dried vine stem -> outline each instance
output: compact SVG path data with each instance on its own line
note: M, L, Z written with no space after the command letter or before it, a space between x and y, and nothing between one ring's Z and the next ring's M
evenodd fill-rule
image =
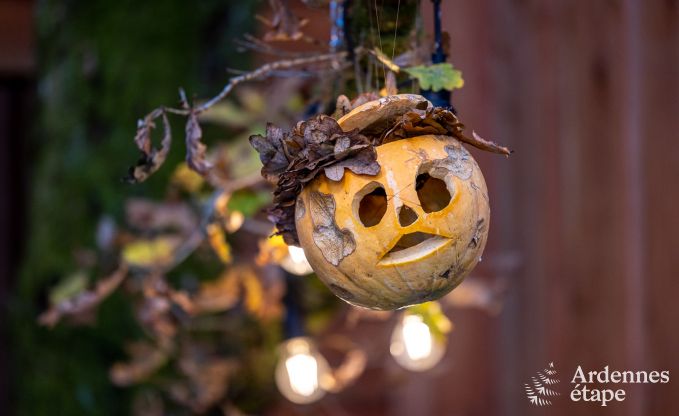
M308 57L302 57L293 59L277 61L264 65L255 70L233 78L226 85L219 94L195 109L195 113L199 114L208 109L226 97L236 85L263 77L275 71L282 69L289 69L297 66L325 62L338 61L347 58L347 51L325 54Z
M210 174L211 166L205 159L205 145L201 142L202 134L198 120L198 116L225 98L238 84L267 77L279 70L289 69L301 66L329 62L335 64L349 56L347 51L324 54L277 61L266 64L253 71L244 73L230 79L218 94L197 107L190 105L183 90L180 90L181 108L177 108L161 106L153 110L138 122L135 142L142 154L136 165L130 168L129 174L125 179L130 182L143 182L161 166L169 150L171 139L170 125L167 117L167 113L188 117L186 127L187 164L194 170L216 185L222 185L215 182ZM156 127L155 120L161 116L163 121L163 138L160 150L152 147L151 133Z

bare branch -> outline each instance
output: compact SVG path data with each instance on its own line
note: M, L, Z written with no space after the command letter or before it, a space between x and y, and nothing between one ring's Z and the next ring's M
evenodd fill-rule
M327 62L338 61L346 58L348 52L343 52L324 54L313 56L277 61L266 64L253 71L245 73L231 79L217 95L195 109L197 115L207 110L226 97L236 85L245 82L263 78L278 70L285 69L290 69L299 66Z

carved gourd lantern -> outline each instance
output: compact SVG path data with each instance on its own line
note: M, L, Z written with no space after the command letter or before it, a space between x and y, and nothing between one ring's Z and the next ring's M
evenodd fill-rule
M294 229L299 245L304 248L307 259L320 279L339 297L352 304L374 309L390 310L440 298L458 285L480 260L488 235L490 212L486 185L480 168L458 139L462 137L471 144L501 153L510 151L475 136L471 139L461 135L462 124L448 110L433 108L424 98L414 95L396 95L369 102L357 107L336 122L343 132L352 132L368 139L371 158L359 152L351 158L333 162L317 172L298 190L294 205ZM371 163L349 163L362 159L369 159ZM291 225L281 221L279 229Z

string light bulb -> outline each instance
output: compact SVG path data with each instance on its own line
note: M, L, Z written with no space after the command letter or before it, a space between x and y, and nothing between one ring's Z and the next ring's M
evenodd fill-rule
M325 386L327 387L331 377L331 371L328 363L318 350L315 344L309 337L296 337L287 340L280 346L280 355L275 374L276 384L281 394L291 401L298 404L309 404L322 398L326 392Z
M410 309L402 315L392 334L390 352L399 365L411 371L426 371L438 364L445 354L447 343L447 333L451 330L452 326L450 322L441 311L437 302L430 302Z

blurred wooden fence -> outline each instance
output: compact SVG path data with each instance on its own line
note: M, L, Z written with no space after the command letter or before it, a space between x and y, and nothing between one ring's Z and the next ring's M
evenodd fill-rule
M441 376L416 378L404 391L394 395L393 414L411 414L420 405L432 415L614 414L619 415L679 415L678 379L667 384L626 386L627 400L603 408L595 404L572 403L568 397L576 365L590 370L615 369L670 370L672 377L679 377L679 148L679 1L579 1L495 0L483 1L445 0L443 5L444 27L451 35L451 61L463 71L467 85L453 99L466 125L517 150L509 160L475 153L487 177L492 204L491 235L484 259L489 262L506 255L518 255L519 267L505 271L511 282L505 309L495 321L470 312L452 316L458 327L452 336L451 370ZM561 378L561 395L550 409L529 408L522 384L553 360ZM486 266L479 273L499 273Z

